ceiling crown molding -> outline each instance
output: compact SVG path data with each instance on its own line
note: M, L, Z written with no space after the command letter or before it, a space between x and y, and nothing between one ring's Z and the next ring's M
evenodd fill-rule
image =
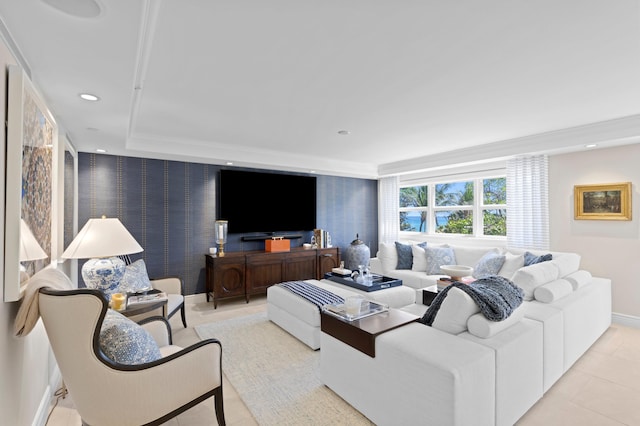
M588 144L596 144L600 147L640 143L640 114L615 119L512 139L461 149L395 162L380 165L378 169L379 176L385 176L398 175L464 164L475 164L488 161L503 159L519 155L544 153L548 154L581 150Z

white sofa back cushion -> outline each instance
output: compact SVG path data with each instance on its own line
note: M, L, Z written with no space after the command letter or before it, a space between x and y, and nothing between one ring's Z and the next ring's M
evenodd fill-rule
M473 267L480 261L483 256L490 252L500 254L500 250L498 248L486 247L467 247L463 246L449 245L449 247L453 248L455 253L456 261L456 265L462 265L466 266Z
M572 286L574 291L579 289L590 282L591 282L592 278L592 274L588 271L584 270L580 270L575 272L564 277L566 280L570 282Z
M570 274L579 270L581 256L576 253L561 253L559 254L553 254L553 258L550 262L554 263L558 267L559 273L559 277L564 277Z
M412 271L422 272L426 272L427 266L426 254L425 249L417 245L413 245L412 248L413 258Z
M515 284L523 289L525 295L523 300L533 300L534 296L534 292L536 288L542 285L555 280L559 278L559 270L555 263L551 261L544 262L521 268L514 274L511 280Z
M541 285L534 290L534 296L536 300L545 303L551 303L572 293L573 291L573 287L569 281L564 279L557 279L557 280Z
M526 310L521 303L521 305L513 311L509 317L502 321L490 321L481 313L474 314L467 320L467 326L469 333L481 338L489 338L518 322L523 319Z
M433 322L432 327L451 334L458 334L467 330L467 323L469 318L473 315L481 311L475 301L465 292L454 287L449 289L444 300L441 305Z

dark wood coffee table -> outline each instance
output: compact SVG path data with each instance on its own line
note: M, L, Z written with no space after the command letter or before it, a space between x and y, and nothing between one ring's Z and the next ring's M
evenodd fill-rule
M371 357L375 357L375 338L382 333L389 331L415 321L420 317L397 309L391 309L387 311L356 320L352 321L343 320L325 312L321 312L321 331L347 344Z

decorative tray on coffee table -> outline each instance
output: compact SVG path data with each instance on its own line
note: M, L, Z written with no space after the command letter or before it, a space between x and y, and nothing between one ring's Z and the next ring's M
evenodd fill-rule
M353 321L377 314L379 313L388 311L389 309L388 305L379 303L374 301L364 300L363 298L359 315L353 315L346 312L345 304L330 304L322 306L322 311L325 313L346 321Z
M347 276L342 276L331 273L325 273L324 278L334 282L358 289L366 292L370 292L403 285L402 284L402 280L376 274L370 274L374 277L370 286L363 283L358 282L352 278Z

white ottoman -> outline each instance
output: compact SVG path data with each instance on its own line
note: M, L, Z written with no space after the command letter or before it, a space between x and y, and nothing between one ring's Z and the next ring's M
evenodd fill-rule
M314 350L320 348L320 312L316 305L293 293L276 285L268 287L267 294L267 313L270 320L288 332ZM393 287L373 292L365 292L326 280L304 280L307 282L344 298L359 295L367 299L386 304L394 308L398 308L413 304L415 299L415 290L404 286Z

